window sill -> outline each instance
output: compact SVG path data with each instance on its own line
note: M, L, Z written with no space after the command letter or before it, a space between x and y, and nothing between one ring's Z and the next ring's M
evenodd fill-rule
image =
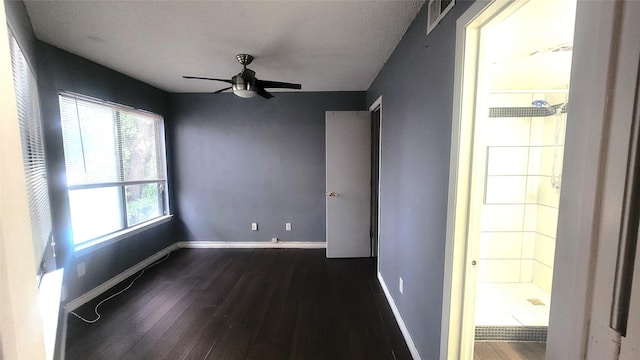
M58 270L44 274L38 292L38 298L39 308L42 316L43 332L45 343L46 360L53 360L54 354L58 324L63 277L63 269Z
M74 249L75 253L73 254L77 257L85 255L94 251L110 245L122 240L160 225L171 221L173 215L165 215L149 221L108 235L82 244L76 245Z

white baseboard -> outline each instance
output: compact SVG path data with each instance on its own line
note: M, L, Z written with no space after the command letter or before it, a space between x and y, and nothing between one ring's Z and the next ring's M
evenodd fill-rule
M410 352L414 360L421 360L421 358L416 347L406 326L392 297L380 272L378 272L377 277L382 288L386 298L391 308L397 323L403 335Z
M284 248L307 249L322 249L326 248L326 242L297 242L291 241L275 242L237 242L215 241L184 241L176 243L179 248Z
M110 289L119 283L145 268L166 255L178 249L177 243L161 250L121 273L99 285L86 293L65 304L65 311L69 312L73 311L88 302Z

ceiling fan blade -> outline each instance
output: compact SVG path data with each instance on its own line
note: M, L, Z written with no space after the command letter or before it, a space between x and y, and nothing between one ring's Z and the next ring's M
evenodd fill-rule
M218 90L212 93L214 94L218 94L230 89L232 89L232 87L229 87L225 88Z
M219 81L229 83L231 84L232 82L231 80L227 79L209 78L205 77L184 76L183 76L183 78L188 79L193 79L208 80Z
M300 89L302 88L301 84L298 84L282 82L264 80L260 80L256 79L256 85L257 85L263 88L274 88L295 89Z
M264 88L256 86L256 93L262 97L266 99L269 99L273 97L273 95L264 89Z

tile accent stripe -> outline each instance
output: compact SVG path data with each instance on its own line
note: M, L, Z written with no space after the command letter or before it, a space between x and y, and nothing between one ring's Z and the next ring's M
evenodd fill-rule
M537 327L505 326L475 326L475 341L511 341L542 342L546 342L547 336L547 327L543 326Z
M548 108L544 107L493 107L489 109L489 117L491 118L508 117L506 118L525 117L545 117L555 115L558 108L560 108L562 113L567 113L567 105L560 103L562 104L553 105Z

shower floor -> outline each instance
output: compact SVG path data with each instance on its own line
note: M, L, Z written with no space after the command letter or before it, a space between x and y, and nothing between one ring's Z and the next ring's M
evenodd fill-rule
M476 299L476 309L475 326L530 326L535 327L544 326L548 326L550 295L532 283L479 283L477 288Z

